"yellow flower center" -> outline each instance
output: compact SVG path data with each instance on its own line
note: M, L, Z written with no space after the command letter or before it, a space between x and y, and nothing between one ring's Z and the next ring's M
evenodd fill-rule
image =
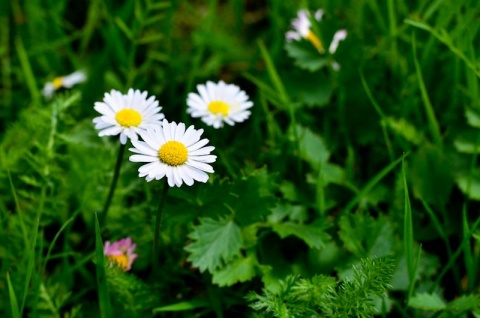
M324 53L325 50L321 41L312 31L309 31L305 38L312 43L317 50L321 53Z
M229 105L222 101L212 101L208 106L208 110L212 113L216 115L217 114L222 114L223 116L227 116L230 109Z
M114 262L120 267L124 270L126 270L128 266L128 262L129 260L127 256L128 255L123 254L121 255L109 255L108 258L110 261Z
M63 77L56 77L52 82L52 84L55 90L59 89L62 86L63 82Z
M142 118L141 114L137 111L133 109L125 108L116 113L116 119L119 124L124 127L139 126L142 120Z
M166 164L172 166L176 166L184 164L188 158L188 151L184 144L180 142L176 141L168 141L160 147L159 152L158 150L158 155L161 161Z

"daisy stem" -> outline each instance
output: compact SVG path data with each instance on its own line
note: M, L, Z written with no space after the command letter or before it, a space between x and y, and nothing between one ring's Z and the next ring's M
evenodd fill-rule
M169 187L166 177L164 183L160 197L160 199L156 215L154 234L153 245L153 268L154 278L158 272L159 264L158 265L159 258L159 254L160 250L159 246L160 230L163 217L163 211L165 204Z
M120 144L116 163L115 167L114 174L110 188L104 207L100 216L100 218L99 222L101 227L103 227L105 223L108 212L116 187L121 167L123 160L123 156L125 152L126 146L126 144Z

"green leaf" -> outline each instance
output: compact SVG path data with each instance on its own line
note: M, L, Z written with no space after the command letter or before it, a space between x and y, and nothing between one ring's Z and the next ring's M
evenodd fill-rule
M458 316L462 314L479 308L480 306L480 295L470 294L472 295L463 295L448 303L447 305L446 312L441 314L440 318L445 318L454 316Z
M457 151L463 153L472 154L476 154L480 152L480 132L476 129L472 129L463 132L457 136L457 137L454 141L454 145Z
M279 204L272 208L272 213L268 217L268 222L273 223L279 223L283 220L288 218L291 221L295 221L298 223L302 223L306 221L308 217L307 207L301 205Z
M217 284L222 287L227 286L231 286L238 282L245 282L253 278L256 273L256 269L257 261L253 254L246 257L240 257L234 260L223 268L213 273L213 283Z
M456 182L461 191L471 199L475 200L480 201L480 172L478 171L473 171L475 172L471 174L469 173L461 175L456 178Z
M290 222L277 223L272 225L273 231L280 235L281 239L287 237L291 235L295 236L301 239L308 245L312 248L316 248L319 249L324 247L326 243L330 240L330 236L325 231L330 225L319 220L314 223L307 225Z
M320 73L312 73L299 70L296 72L290 72L285 76L285 84L291 97L296 99L302 102L306 105L310 107L327 105L333 93L332 84L324 74Z
M312 72L320 69L326 66L329 60L324 56L323 56L314 48L312 44L306 41L292 41L286 43L285 48L288 54L294 61L295 65L301 68Z
M321 165L322 185L325 188L328 184L332 183L340 185L344 185L346 180L346 174L344 169L338 165L329 163L324 163L326 164ZM317 184L318 178L318 173L313 174L309 173L307 176L307 182L313 184Z
M417 128L408 122L403 118L398 119L390 117L385 117L387 118L382 119L382 124L385 125L398 135L415 145L418 145L423 142L424 136L422 132L417 130Z
M311 164L312 168L318 169L320 165L326 163L330 157L330 153L327 148L322 138L318 135L314 133L308 128L297 125L296 128L299 139L299 147L300 157L304 160Z
M408 177L411 181L412 192L417 198L421 198L428 203L442 208L448 201L454 183L450 161L445 155L442 149L436 146L429 144L423 144L413 156L411 163L411 168Z
M276 187L275 182L275 177L268 173L267 168L263 168L252 171L241 177L231 181L225 180L216 181L197 188L187 190L179 188L171 189L169 195L179 197L182 201L189 200L191 205L196 208L190 207L193 212L191 216L197 218L198 214L197 210L208 211L208 216L217 216L221 217L227 214L235 213L234 218L239 225L243 226L255 223L261 221L269 214L271 209L274 205L274 195ZM167 205L167 215L169 208L174 208L176 207Z
M408 301L408 306L414 308L422 310L430 311L435 312L446 309L446 305L444 301L436 294L420 293L411 298L409 302Z
M203 273L206 269L211 273L240 254L240 250L243 246L240 227L231 219L221 219L217 221L210 218L202 218L199 225L195 227L193 232L188 235L194 242L184 248L190 253L188 260Z
M471 126L476 128L480 128L480 115L476 110L467 108L465 110L465 114L467 121L467 123Z
M457 151L462 153L471 154L476 154L480 152L480 144L465 140L457 139L454 141L454 145Z
M393 227L390 221L384 217L380 217L376 219L371 216L361 213L354 214L346 214L341 217L339 221L340 230L339 235L344 244L345 248L359 257L374 256L383 256L391 253L394 245Z

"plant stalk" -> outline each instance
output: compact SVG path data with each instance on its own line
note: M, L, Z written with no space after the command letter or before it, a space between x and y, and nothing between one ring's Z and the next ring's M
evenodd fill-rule
M164 179L164 183L160 197L159 204L157 210L155 222L154 236L153 243L153 272L155 278L158 272L159 265L160 241L160 232L163 216L163 212L168 192L169 187L166 176Z
M116 163L115 167L114 174L108 195L103 208L99 221L101 227L103 227L106 221L106 219L116 187L120 172L126 147L126 144L120 144Z

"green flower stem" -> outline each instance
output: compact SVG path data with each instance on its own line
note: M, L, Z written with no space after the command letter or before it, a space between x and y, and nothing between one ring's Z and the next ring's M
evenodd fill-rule
M154 278L158 272L159 266L159 255L160 249L159 245L160 239L160 230L163 217L163 211L165 204L169 187L166 176L164 179L164 183L160 197L160 199L156 215L154 235L153 244L153 268Z
M110 208L111 203L116 187L121 168L126 147L126 144L120 144L116 163L115 167L114 174L108 195L103 209L101 215L100 213L100 218L99 222L101 227L103 227L105 223L109 208Z

